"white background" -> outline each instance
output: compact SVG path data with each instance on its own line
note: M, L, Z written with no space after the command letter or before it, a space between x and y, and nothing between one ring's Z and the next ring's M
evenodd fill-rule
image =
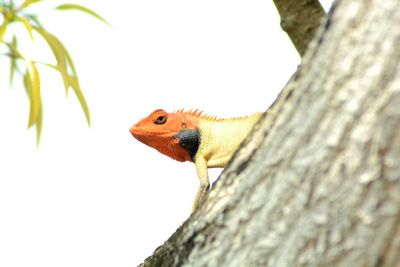
M12 89L8 88L9 60L1 55L0 62L0 266L137 266L160 245L187 219L198 184L194 164L176 162L136 141L128 131L131 125L158 107L170 111L180 108L200 108L211 114L223 117L245 115L252 112L266 110L297 67L300 60L286 35L281 31L279 18L272 1L224 1L214 0L192 1L184 0L120 1L75 1L94 9L111 22L112 28L76 11L53 11L53 7L62 1L44 1L31 10L41 14L43 24L60 38L72 54L92 116L92 126L88 128L83 113L73 92L66 97L59 75L41 66L44 125L40 146L36 147L35 129L27 130L29 103L18 75ZM34 59L55 62L40 36L35 36L35 43L31 44L22 28L14 27L25 38L20 47ZM210 170L210 179L215 180L221 170ZM326 9L331 1L324 1Z

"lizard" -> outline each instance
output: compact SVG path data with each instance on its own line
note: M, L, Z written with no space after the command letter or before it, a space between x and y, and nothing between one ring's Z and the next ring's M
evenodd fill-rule
M230 118L221 118L206 114L199 110L186 110L182 109L169 113L162 109L157 109L131 127L130 132L137 140L153 148L175 160L182 162L187 161L194 162L199 180L200 184L193 202L192 209L192 213L197 209L204 200L210 187L208 175L208 168L222 168L226 165L240 145L261 117L262 113L258 112L247 116Z

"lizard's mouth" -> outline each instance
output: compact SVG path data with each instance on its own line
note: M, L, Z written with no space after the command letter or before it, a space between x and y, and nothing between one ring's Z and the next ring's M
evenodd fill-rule
M164 140L170 139L171 133L170 135L170 131L164 131L166 130L160 131L149 131L140 127L135 126L134 124L129 130L133 137L139 141L146 144L146 145L153 146L158 146L163 143Z
M163 135L168 134L171 132L167 130L159 131L149 131L135 125L131 127L129 131L135 137L141 135L141 136L156 135Z
M150 131L136 125L135 125L130 128L130 132L134 138L143 143L157 150L161 153L166 155L178 161L193 161L193 157L195 153L192 140L195 141L196 137L189 133L192 131L187 130L176 135L173 135L171 131L166 130L156 131Z

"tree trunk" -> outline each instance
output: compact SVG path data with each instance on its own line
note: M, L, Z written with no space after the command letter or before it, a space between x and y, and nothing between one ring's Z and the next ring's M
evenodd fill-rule
M199 209L171 238L143 263L144 266L392 266L400 266L400 20L400 2L396 0L341 0L334 5L303 58L301 67L283 90L275 103L268 111L217 181L205 202Z

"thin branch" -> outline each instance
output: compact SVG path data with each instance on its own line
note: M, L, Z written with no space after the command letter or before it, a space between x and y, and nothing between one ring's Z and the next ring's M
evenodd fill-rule
M323 8L318 0L273 0L276 7L281 17L281 27L288 35L301 57L303 56L318 27L320 24L321 20L326 14Z

